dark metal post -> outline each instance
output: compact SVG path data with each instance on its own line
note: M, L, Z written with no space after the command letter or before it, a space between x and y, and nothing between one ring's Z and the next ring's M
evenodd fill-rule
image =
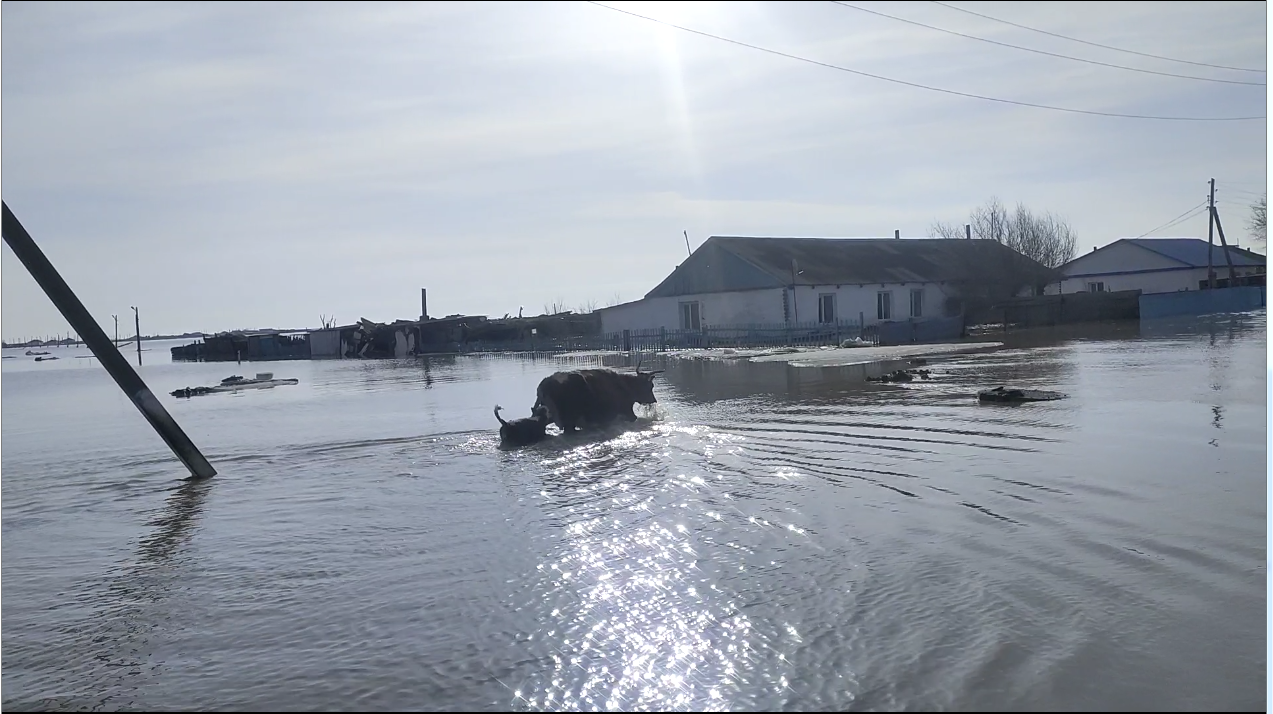
M155 430L189 469L193 477L206 478L214 476L217 472L172 418L96 322L5 203L1 202L3 238L61 313L83 336L90 349Z

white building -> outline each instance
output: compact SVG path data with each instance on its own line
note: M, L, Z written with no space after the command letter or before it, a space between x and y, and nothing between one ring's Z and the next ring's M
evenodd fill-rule
M994 241L934 239L850 239L731 237L712 236L643 299L599 310L603 333L658 329L700 330L705 327L848 322L870 325L882 322L920 320L961 314L966 297L994 292L1002 297L1041 288L1056 275L1036 262Z
M1154 239L1122 239L1074 259L1061 267L1062 280L1047 286L1046 293L1107 292L1139 289L1145 294L1204 289L1207 279L1208 251L1210 247L1212 267L1218 286L1228 284L1229 273L1224 250L1220 245L1209 246L1208 241L1192 238ZM1240 279L1252 275L1264 275L1266 257L1231 245L1228 250L1235 272Z

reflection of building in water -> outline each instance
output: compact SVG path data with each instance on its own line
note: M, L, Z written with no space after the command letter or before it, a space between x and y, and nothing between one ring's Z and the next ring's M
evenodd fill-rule
M866 377L879 375L911 364L909 359L858 365L815 367L794 366L783 362L756 363L743 360L720 361L712 360L680 360L673 363L665 374L665 380L685 401L701 403L765 396L778 401L804 401L832 399L864 399L881 392L879 384L866 381Z

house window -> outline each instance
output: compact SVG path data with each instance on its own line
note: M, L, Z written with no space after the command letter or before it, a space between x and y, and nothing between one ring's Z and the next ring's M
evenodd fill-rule
M1097 281L1099 282L1087 282L1087 291L1092 293L1101 292L1105 292L1105 286L1103 282Z
M681 319L681 328L685 330L701 330L701 322L700 303L696 301L680 303Z
M835 300L835 294L831 293L828 293L819 295L819 323L832 323L836 321Z
M910 317L915 318L919 318L923 316L923 289L912 289L910 292Z
M877 294L877 319L882 320L892 320L892 310L891 299L892 293L889 291L882 291Z

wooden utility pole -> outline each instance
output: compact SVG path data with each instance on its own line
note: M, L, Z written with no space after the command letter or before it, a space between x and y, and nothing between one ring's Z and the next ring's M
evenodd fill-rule
M1207 285L1208 289L1215 289L1214 278L1213 260L1212 256L1214 245L1214 223L1215 209L1214 205L1215 189L1215 181L1213 177L1210 181L1210 189L1208 203L1209 222L1208 229L1208 238Z
M138 364L140 367L142 363L141 349L141 340L138 308L132 305L135 314L136 344Z
M1220 238L1222 249L1225 255L1229 276L1229 287L1236 287L1237 283L1237 279L1231 256L1228 249L1218 211L1213 205L1211 209L1213 220Z
M114 343L117 347L118 343L118 315L112 315L114 322Z
M6 204L0 201L2 212L2 237L49 298L71 325L83 335L89 347L121 389L161 437L190 470L192 477L203 478L214 476L216 471L183 431L114 345L109 343L107 336L37 245Z

